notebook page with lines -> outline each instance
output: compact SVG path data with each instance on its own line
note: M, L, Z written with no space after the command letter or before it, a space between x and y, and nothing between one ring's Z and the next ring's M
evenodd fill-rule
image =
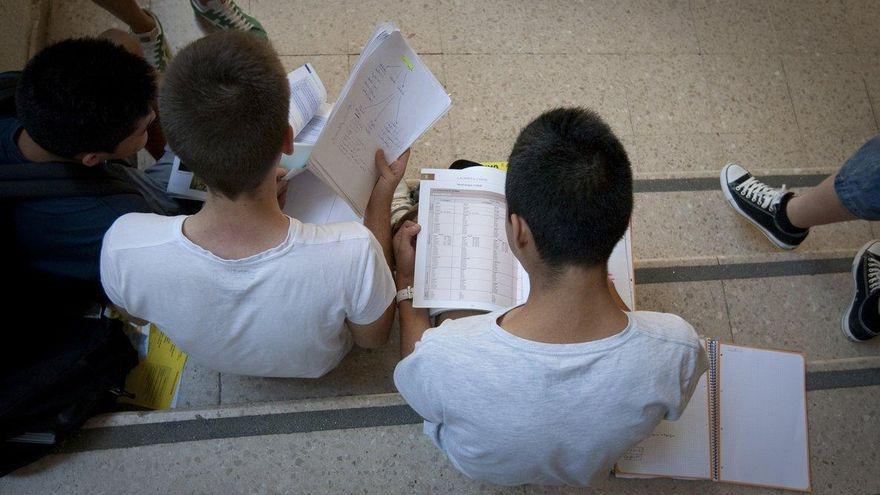
M720 344L719 419L720 426L719 465L719 481L810 491L810 478L805 391L805 364L803 354Z

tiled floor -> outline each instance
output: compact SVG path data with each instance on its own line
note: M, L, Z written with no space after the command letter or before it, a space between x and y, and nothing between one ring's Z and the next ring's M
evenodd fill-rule
M676 187L637 193L633 225L636 268L658 267L674 274L678 267L839 259L843 268L832 273L683 279L637 285L638 308L680 313L703 334L734 342L804 351L811 362L831 362L844 369L858 357L880 366L880 342L860 346L843 339L837 321L852 292L844 261L866 241L880 236L878 223L854 222L816 229L797 253L780 253L732 212L717 189L691 186L685 179L713 178L727 161L737 161L760 172L786 176L829 173L869 137L877 134L880 103L880 0L439 0L427 1L239 0L239 4L262 21L288 69L311 61L334 99L376 21L394 20L453 97L452 111L416 144L409 176L417 176L419 167L444 166L456 158L504 160L519 129L543 110L559 105L580 105L596 109L622 138L631 158L637 181L672 180ZM196 491L317 492L336 491L541 493L540 487L506 490L474 484L457 475L411 425L220 440L56 456L7 483L11 493L47 492L65 487L84 492L133 486L100 484L115 470L138 465L142 469L133 475L145 492L180 491L180 487L198 487ZM879 493L877 421L878 387L811 392L809 399L815 493ZM336 371L319 380L264 379L222 375L189 362L180 394L180 407L200 407L321 397L356 396L393 392L391 373L397 358L396 341L377 351L355 350ZM54 0L48 26L49 41L96 33L121 24L86 0ZM204 34L185 0L143 0L161 20L174 50ZM777 493L773 491L668 481L620 481L610 484L608 493ZM21 33L11 1L0 3L0 50L4 69L20 65ZM80 476L97 465L107 476ZM218 477L197 481L208 470ZM158 471L171 475L149 478Z

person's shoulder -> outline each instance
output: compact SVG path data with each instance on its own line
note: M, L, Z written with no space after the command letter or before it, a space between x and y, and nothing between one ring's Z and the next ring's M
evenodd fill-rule
M455 348L478 349L477 341L484 340L491 334L492 321L499 316L498 312L445 320L441 325L428 330L423 334L422 342L431 343L434 348Z
M684 346L696 349L700 347L700 340L693 326L678 315L667 313L644 311L634 311L629 314L635 331L650 338L676 345Z
M342 244L348 243L353 244L367 244L374 238L371 232L362 224L355 222L339 222L341 223L319 224L309 224L305 223L301 224L300 233L297 237L297 242L301 244L312 245L319 245Z
M128 213L117 218L108 230L104 238L104 250L114 251L153 246L170 242L175 239L175 229L183 219L179 216L173 217L165 216L152 213Z

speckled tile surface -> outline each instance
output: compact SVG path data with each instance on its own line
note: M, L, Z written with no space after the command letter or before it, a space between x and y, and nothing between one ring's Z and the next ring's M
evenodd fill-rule
M771 19L779 41L781 51L810 53L814 52L833 53L850 53L854 51L852 40L847 27L843 4L838 0L776 0L767 3Z
M685 258L695 256L761 253L778 251L761 233L732 209L720 191L693 191L687 192L653 193L640 194L636 196L633 220L633 229L637 234L641 232L650 233L650 237L644 241L635 243L633 249L635 259ZM799 248L798 252L819 252L829 249L860 247L872 237L870 226L867 222L856 221L831 225L815 229Z
M719 130L713 114L717 111L714 93L709 84L710 66L704 56L686 54L682 55L627 55L624 62L625 72L624 81L634 134L665 134L711 132Z
M270 0L251 0L251 14L261 22L279 53L283 55L334 54L344 54L348 53L347 35L350 24L347 19L345 2L338 0L304 0L293 3Z
M48 42L51 43L72 37L95 36L110 28L116 28L128 32L128 27L107 12L88 0L69 0L52 2L48 27ZM138 2L142 7L149 8L149 2Z
M852 38L855 49L861 53L880 53L880 39L877 35L876 28L880 23L880 3L873 0L842 0L844 6L848 30Z
M808 412L813 483L813 495L830 495L847 493L872 494L880 492L880 480L874 468L880 461L880 429L876 428L880 417L877 406L879 387L865 387L843 390L832 390L812 392L808 396Z
M188 359L181 377L177 404L177 408L200 408L220 404L220 373L199 365L190 359Z
M736 133L706 133L671 135L632 135L623 138L634 172L643 174L676 173L682 175L695 174L703 171L718 174L725 164L731 162L739 163L757 175L763 173L795 173L803 171L811 165L799 132L772 131Z
M880 341L876 340L865 343L856 343L847 339L841 330L840 317L849 305L853 294L852 278L849 273L733 280L723 280L729 310L734 342L739 344L795 350L805 353L808 360L880 355Z
M721 0L693 0L692 4L694 21L701 49L707 53L748 53L752 54L774 52L778 50L779 44L769 16L768 2L761 0L740 0L736 2Z
M705 337L712 337L725 342L732 342L732 336L730 328L722 283L718 281L702 282L666 283L638 285L636 289L636 309L642 311L653 311L671 313L679 315L691 324L699 335Z
M15 19L19 22L11 23L5 23L0 31L0 71L19 70L27 61L30 33L30 20L33 10L29 2L16 2L6 1L0 3L0 19Z
M441 36L443 2L424 0L412 2L403 0L365 0L356 2L347 2L345 13L346 23L347 52L351 54L360 53L364 44L369 38L376 24L390 19L394 20L413 49L418 53L442 53Z
M236 404L323 397L345 396L394 392L393 377L393 370L399 360L399 345L394 341L379 349L371 350L356 348L344 359L337 368L319 379L268 378L221 374L222 404Z
M519 130L543 111L561 105L581 105L597 110L618 134L627 134L630 128L621 68L622 57L613 55L445 55L447 86L454 102L449 114L453 134L452 139L456 157L478 160L505 160Z

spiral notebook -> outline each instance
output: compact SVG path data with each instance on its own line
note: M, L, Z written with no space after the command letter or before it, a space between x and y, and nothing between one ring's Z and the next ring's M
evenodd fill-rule
M707 480L811 492L806 406L805 363L803 354L724 344L707 338L706 346L709 357L709 369L702 377L686 409L678 421L662 421L650 436L631 449L618 460L615 470L616 477L663 477Z

